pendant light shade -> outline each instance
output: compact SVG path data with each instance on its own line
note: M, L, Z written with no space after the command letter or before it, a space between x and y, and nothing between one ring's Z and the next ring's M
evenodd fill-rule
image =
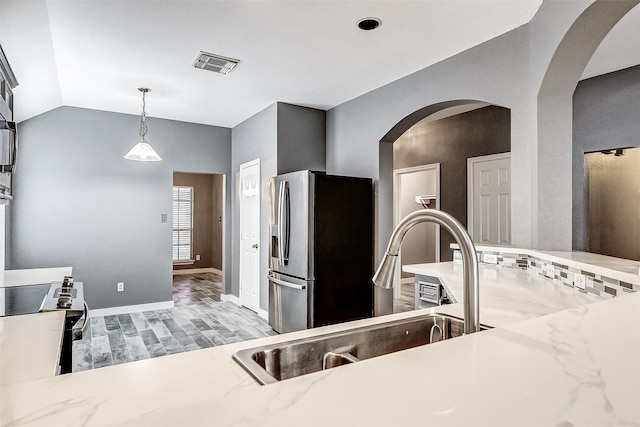
M147 132L145 105L145 94L151 90L147 88L139 88L138 90L142 93L143 101L142 106L143 104L139 132L141 139L124 157L125 159L139 161L161 161L160 157L146 140L145 136Z

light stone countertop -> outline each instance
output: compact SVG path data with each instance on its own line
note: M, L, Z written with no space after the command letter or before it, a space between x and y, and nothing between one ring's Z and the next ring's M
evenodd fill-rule
M54 267L52 268L18 269L19 270L5 270L3 275L0 276L0 287L10 287L35 284L49 283L53 281L62 281L65 276L72 276L72 267Z
M56 376L65 324L65 311L53 311L55 312L39 313L5 317L0 317L0 386L8 385L31 380Z
M599 301L602 299L591 294L580 292L576 289L553 283L550 279L531 271L512 268L503 268L479 263L480 322L492 326L499 326L511 324L518 321L535 318L547 314ZM415 274L436 277L441 280L449 296L453 298L454 302L462 303L463 288L462 273L464 268L462 262L442 262L434 263L407 265L403 266L403 271Z
M517 425L609 425L640 424L640 408L637 404L640 383L640 292L598 302L559 312L534 318L545 310L536 295L544 294L544 279L531 272L513 270L516 282L526 282L535 288L530 292L513 289L498 297L481 292L481 319L499 321L501 327L265 386L258 386L230 357L240 349L436 311L460 316L461 304L370 319L109 367L67 375L17 383L1 389L0 425L80 426L124 425L147 426L219 425L224 426L355 426L472 425L476 426ZM495 269L498 274L510 274L507 269ZM450 275L456 276L454 264Z

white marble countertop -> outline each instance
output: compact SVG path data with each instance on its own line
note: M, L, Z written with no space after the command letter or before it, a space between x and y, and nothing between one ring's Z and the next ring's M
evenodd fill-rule
M500 326L591 303L601 299L591 294L582 293L575 289L553 283L550 279L529 271L512 268L501 268L494 266L479 264L480 323L496 326ZM459 262L444 262L438 263L407 265L403 266L403 271L415 274L436 277L440 279L449 295L455 302L462 303L463 285L462 280L463 264Z
M50 378L28 381L1 387L0 425L67 426L139 425L310 426L409 426L426 424L467 426L526 425L619 425L640 423L640 407L636 404L640 386L640 293L630 294L523 321L515 321L536 315L535 299L529 300L511 289L518 296L510 302L507 297L492 317L503 321L502 327L264 386L258 386L230 357L239 349L435 311L431 309L399 314L326 327ZM460 315L461 303L437 308L438 312ZM481 314L491 311L492 298L481 293ZM534 273L523 272L526 276L516 280L528 280ZM541 285L535 276L531 286ZM510 309L517 314L504 315Z
M40 313L6 317L0 317L0 385L4 386L10 384L42 378L52 377L56 375L60 354L65 322L65 311L55 311L54 312Z
M0 287L9 287L36 284L47 283L54 281L62 281L65 276L72 276L72 267L54 267L52 268L20 269L16 270L5 270L3 275L0 276Z

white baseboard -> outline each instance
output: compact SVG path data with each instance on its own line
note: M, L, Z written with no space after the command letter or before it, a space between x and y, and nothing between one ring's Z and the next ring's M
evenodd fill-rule
M240 298L232 294L221 294L221 300L224 301L228 301L233 303L239 306L242 306L240 299ZM263 310L258 308L257 312L258 316L268 321L268 311Z
M260 317L267 321L269 320L268 312L264 310L260 309L257 312L257 313L259 316Z
M155 310L167 309L174 308L174 301L163 301L165 302L150 303L146 304L122 306L105 308L101 309L89 309L89 316L91 317L95 316L95 317L111 315L123 314L146 311Z
M239 306L241 306L242 305L240 300L239 297L236 296L232 294L221 294L221 300L224 301L229 301Z
M214 268L196 268L192 269L187 269L173 270L173 275L197 274L198 273L208 273L206 272L216 273L222 275L222 271Z

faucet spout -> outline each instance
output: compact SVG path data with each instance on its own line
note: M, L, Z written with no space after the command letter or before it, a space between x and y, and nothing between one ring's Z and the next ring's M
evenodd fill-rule
M476 332L480 330L479 321L479 299L478 260L476 250L471 238L462 224L449 214L442 211L430 209L424 209L413 212L400 221L393 231L384 256L372 280L375 285L388 289L393 287L393 277L402 240L408 231L416 225L423 222L433 222L442 226L453 236L460 248L462 255L464 268L463 273L463 296L464 318L464 330L465 334Z

